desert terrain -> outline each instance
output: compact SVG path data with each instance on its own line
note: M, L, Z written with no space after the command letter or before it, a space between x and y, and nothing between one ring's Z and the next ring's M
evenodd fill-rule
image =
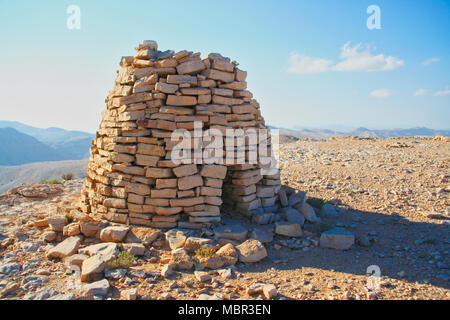
M74 160L52 161L24 164L25 165L7 166L0 166L0 194L6 192L10 189L17 186L30 184L39 182L43 180L60 179L63 174L73 174L75 179L76 178L80 179L85 177L88 163L88 159L82 160Z
M45 221L65 208L71 208L81 189L83 180L70 180L61 185L36 184L24 189L11 191L0 196L0 299L264 299L407 299L450 299L449 221L450 159L450 143L444 139L420 138L397 138L389 139L346 137L326 139L283 139L280 148L280 164L283 186L307 193L308 201L314 208L321 222L304 224L302 237L290 238L273 234L274 225L254 226L244 217L235 218L249 233L249 237L261 238L268 255L257 263L238 262L227 268L207 270L198 262L193 270L167 272L166 266L171 260L170 239L159 233L152 243L145 246L145 253L139 255L129 268L106 270L107 290L89 287L69 271L67 260L47 259L47 253L65 238L61 232L51 234ZM335 227L344 228L355 235L355 242L348 251L320 247L320 234ZM207 229L190 231L197 237L214 238L215 231ZM379 269L379 277L367 275L369 265ZM224 219L230 218L231 213L224 207ZM368 281L378 281L380 286L368 286ZM216 239L235 245L240 241Z

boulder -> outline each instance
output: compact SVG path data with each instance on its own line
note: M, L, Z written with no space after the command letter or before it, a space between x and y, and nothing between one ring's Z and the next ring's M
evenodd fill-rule
M170 266L178 270L191 270L194 265L194 263L192 259L187 253L184 248L179 248L172 251L172 257L170 261Z
M80 231L84 236L89 237L94 237L101 228L101 226L99 223L92 221L80 221Z
M110 287L108 280L104 279L88 284L83 285L81 289L81 294L85 296L100 295L105 296L108 292L108 290Z
M68 222L66 217L64 216L53 216L55 217L48 218L47 221L52 231L62 232L64 227L65 226L66 226Z
M135 243L127 243L123 244L124 249L130 253L135 256L143 256L145 253L145 246L141 244Z
M262 290L264 298L268 300L272 299L273 297L277 296L278 293L276 288L275 285L271 284L267 284L263 286L263 290Z
M301 225L302 226L303 226L305 221L305 217L297 210L293 208L287 208L285 214L286 220L289 222Z
M371 244L370 240L365 234L361 235L356 238L356 242L359 246L366 247L370 246Z
M42 219L38 220L34 222L34 226L38 228L47 227L49 226L48 219Z
M121 242L125 237L129 229L128 227L124 226L111 226L101 230L100 235L100 239L105 242Z
M146 227L131 227L126 236L124 242L129 243L141 243L144 245L149 245L161 235L162 233L160 230Z
M302 204L306 203L306 192L302 191L295 193L289 196L288 203L289 206L293 206L304 205Z
M90 281L97 280L102 277L106 264L110 261L118 256L119 251L116 244L103 244L98 244L87 247L85 252L91 256L84 260L82 264L81 271L81 281Z
M201 282L207 282L211 281L211 276L208 272L202 271L194 271L194 275L197 280Z
M221 294L217 293L213 294L214 295L210 295L203 293L199 295L198 300L223 300L223 296Z
M10 282L6 284L6 286L1 289L0 290L0 297L4 297L8 295L13 293L19 289L19 284L15 282Z
M50 258L57 258L62 259L68 256L70 256L76 253L80 245L80 238L75 236L74 237L70 237L65 240L54 247L47 252L47 257Z
M94 280L98 280L102 278L102 273L104 270L107 261L105 261L104 256L100 255L95 255L83 261L82 265L81 274L81 281L86 282L92 281Z
M90 281L97 280L102 278L103 274L102 274L105 268L106 264L117 256L114 252L109 254L99 254L92 256L87 259L83 261L81 271L81 281Z
M229 265L234 265L238 260L238 253L232 244L229 243L220 248L218 251L216 251L214 255L208 259L206 263L206 267L210 269L216 269Z
M226 280L231 279L232 279L236 276L231 268L226 268L228 269L224 269L218 270L218 272L221 278Z
M248 230L241 225L241 224L235 221L229 220L224 220L225 224L214 228L214 233L217 238L223 238L241 241L245 240L247 238Z
M346 250L350 248L354 244L355 238L353 233L343 228L334 228L321 234L320 241L320 246L322 247L335 249L342 250Z
M127 269L113 269L111 270L105 270L105 272L104 273L106 278L117 280L123 278L127 273Z
M281 206L285 207L288 206L288 200L285 190L281 189L280 189L278 193L278 195L280 202Z
M282 221L276 223L275 233L281 235L289 237L298 237L302 236L302 229L300 224Z
M12 273L20 271L21 268L20 264L19 264L15 262L8 262L10 263L5 263L0 265L0 274L4 274L8 275Z
M57 232L53 231L45 231L42 236L42 240L46 242L52 242L56 240L57 236Z
M249 239L244 242L236 247L238 253L239 261L244 262L257 262L263 259L267 256L267 252L264 246L261 242L257 240Z
M263 292L264 284L262 283L256 283L247 287L246 292L248 295L252 295L256 294L261 293Z
M296 207L304 217L307 221L314 223L319 222L320 220L316 215L316 214L312 206L311 207L308 203L304 203L303 205Z
M63 227L63 235L68 237L73 236L80 234L80 227L79 223L75 222L74 222Z
M166 278L167 278L174 274L174 272L171 267L170 265L164 265L161 270L161 277Z
M189 253L191 253L200 248L205 246L209 247L213 247L216 246L216 242L214 240L206 238L194 237L188 237L184 245L185 250Z
M268 228L256 227L254 227L250 233L250 238L258 240L263 243L269 243L273 241L273 230Z
M336 210L334 206L330 204L326 204L322 206L320 213L321 216L327 216L331 217L339 215L339 214Z
M60 301L65 300L73 300L75 299L75 295L72 293L68 293L64 294L57 294L51 297L46 299L47 300L56 300Z
M64 263L67 267L76 266L80 268L80 270L84 261L85 260L89 258L87 255L83 254L74 254L74 255L64 258Z
M92 245L79 249L79 253L81 254L85 254L89 256L91 256L99 254L112 254L110 253L118 254L119 249L118 251L117 244L115 243L100 243Z
M131 289L127 289L120 292L120 298L124 300L136 300L137 298L137 288L133 288Z
M169 243L169 247L173 250L183 247L186 241L187 237L186 237L184 232L176 229L172 229L165 233L166 239Z

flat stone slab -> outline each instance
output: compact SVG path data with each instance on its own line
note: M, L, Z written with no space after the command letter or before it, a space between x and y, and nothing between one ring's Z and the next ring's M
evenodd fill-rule
M320 214L324 216L338 216L339 214L336 210L334 206L330 204L326 204L322 206Z
M187 238L184 232L180 230L176 229L171 229L165 233L166 239L168 242L171 249L172 250L174 250L183 247L185 243Z
M276 223L275 233L281 235L289 237L298 237L302 236L302 229L300 224L283 221Z
M304 191L298 191L300 192L291 195L288 200L288 205L291 206L297 205L299 206L303 205L306 201L306 192Z
M127 243L123 244L124 249L130 253L135 256L143 256L145 253L145 247L143 244L133 243Z
M115 243L100 243L92 245L79 249L79 253L81 254L85 254L89 256L93 256L98 254L107 255L108 255L112 253L118 253L117 244Z
M209 282L211 280L211 276L208 272L202 271L194 271L194 275L197 280L201 282Z
M104 279L99 281L98 281L88 284L82 286L81 293L86 296L95 295L100 295L105 296L107 293L110 286L108 280Z
M314 223L319 222L320 220L317 216L312 206L311 207L308 203L304 203L304 204L298 207L297 207L300 212L304 217L307 221Z
M20 264L19 264L15 262L10 262L12 263L8 263L2 264L0 266L0 273L3 274L7 274L5 275L11 274L11 273L20 271L21 267Z
M200 294L197 300L223 300L223 296L217 293L213 295L203 294L205 293L201 294Z
M225 265L234 265L238 260L238 253L234 247L230 242L219 249L213 256L209 258L205 266L210 269L217 269L222 267Z
M217 244L214 240L206 238L194 237L188 237L184 245L185 250L190 253L193 252L202 247L213 247L217 245Z
M184 248L179 248L172 251L172 258L170 261L171 266L178 270L191 270L194 265L194 263L192 259L185 250Z
M245 240L247 238L248 230L244 227L238 222L226 219L225 221L224 219L225 224L214 228L214 233L217 238L223 238L241 241Z
M105 242L121 242L124 238L128 232L129 228L125 226L112 226L103 229L100 234L100 239Z
M353 233L343 228L334 228L323 233L320 238L320 246L323 247L341 250L346 250L350 248L355 242L355 238Z
M271 229L267 228L258 227L254 227L252 231L250 233L250 238L258 240L263 243L271 243L273 240L273 232Z
M91 246L87 251L90 256L91 257L83 261L81 271L81 281L88 281L98 279L99 275L103 272L107 262L118 256L119 251L115 243L110 243L108 244L103 244L107 246L100 246L100 244L95 245Z
M47 299L45 300L59 300L57 301L66 300L75 300L75 295L72 293L69 293L65 294L58 294Z
M257 240L250 239L237 246L236 249L238 252L239 257L239 261L244 262L250 263L257 262L267 257L267 252L264 246L261 242Z
M162 230L145 227L131 227L124 240L127 243L141 243L145 245L149 245L160 236Z
M100 274L104 271L105 266L108 261L112 259L112 257L107 255L102 255L98 254L100 255L95 255L83 261L81 272L81 281L89 281L94 279L98 279Z
M293 208L288 207L287 209L286 207L286 214L285 212L286 220L289 222L298 224L302 226L304 225L305 221L305 217L297 210Z
M80 238L78 237L70 237L65 240L47 252L47 257L50 258L58 258L62 259L68 256L70 256L76 253L80 245Z

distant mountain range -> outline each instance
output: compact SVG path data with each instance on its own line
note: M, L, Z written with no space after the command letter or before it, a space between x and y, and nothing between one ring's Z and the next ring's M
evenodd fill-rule
M362 127L347 132L323 129L306 129L302 128L294 129L276 128L278 127L268 126L272 129L279 129L280 134L287 135L299 138L328 138L334 136L349 136L372 137L383 138L406 137L419 137L450 136L450 130L436 130L423 127L419 127L408 129L391 129L375 130Z
M73 131L52 127L44 129L31 126L15 121L0 121L0 166L11 166L37 162L49 161L76 160L87 159L89 156L89 150L94 134L81 131ZM421 127L406 129L378 130L374 130L362 127L348 132L334 130L318 129L307 129L303 128L289 129L268 126L273 129L279 129L281 134L298 138L327 138L333 136L356 136L386 138L406 136L450 136L450 130L437 130Z
M26 125L19 122L11 121L0 121L0 165L5 165L10 166L45 161L76 160L88 158L91 142L95 135L80 131L72 131L53 127L44 129Z

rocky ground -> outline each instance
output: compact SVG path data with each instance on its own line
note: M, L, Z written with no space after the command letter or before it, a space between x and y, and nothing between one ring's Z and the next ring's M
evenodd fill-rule
M391 139L338 138L325 140L302 139L282 144L280 148L280 166L289 204L298 209L296 190L307 191L307 204L301 206L310 208L319 220L302 222L301 235L289 238L276 233L273 225L255 227L242 217L233 223L228 222L229 212L224 213L226 225L211 229L164 233L155 229L117 226L91 221L71 210L81 188L82 180L67 181L62 185L38 184L13 190L0 197L0 299L450 299L449 221L450 161L450 144L444 140L403 138ZM346 231L336 236L331 244L341 249L331 249L322 238L336 227Z

